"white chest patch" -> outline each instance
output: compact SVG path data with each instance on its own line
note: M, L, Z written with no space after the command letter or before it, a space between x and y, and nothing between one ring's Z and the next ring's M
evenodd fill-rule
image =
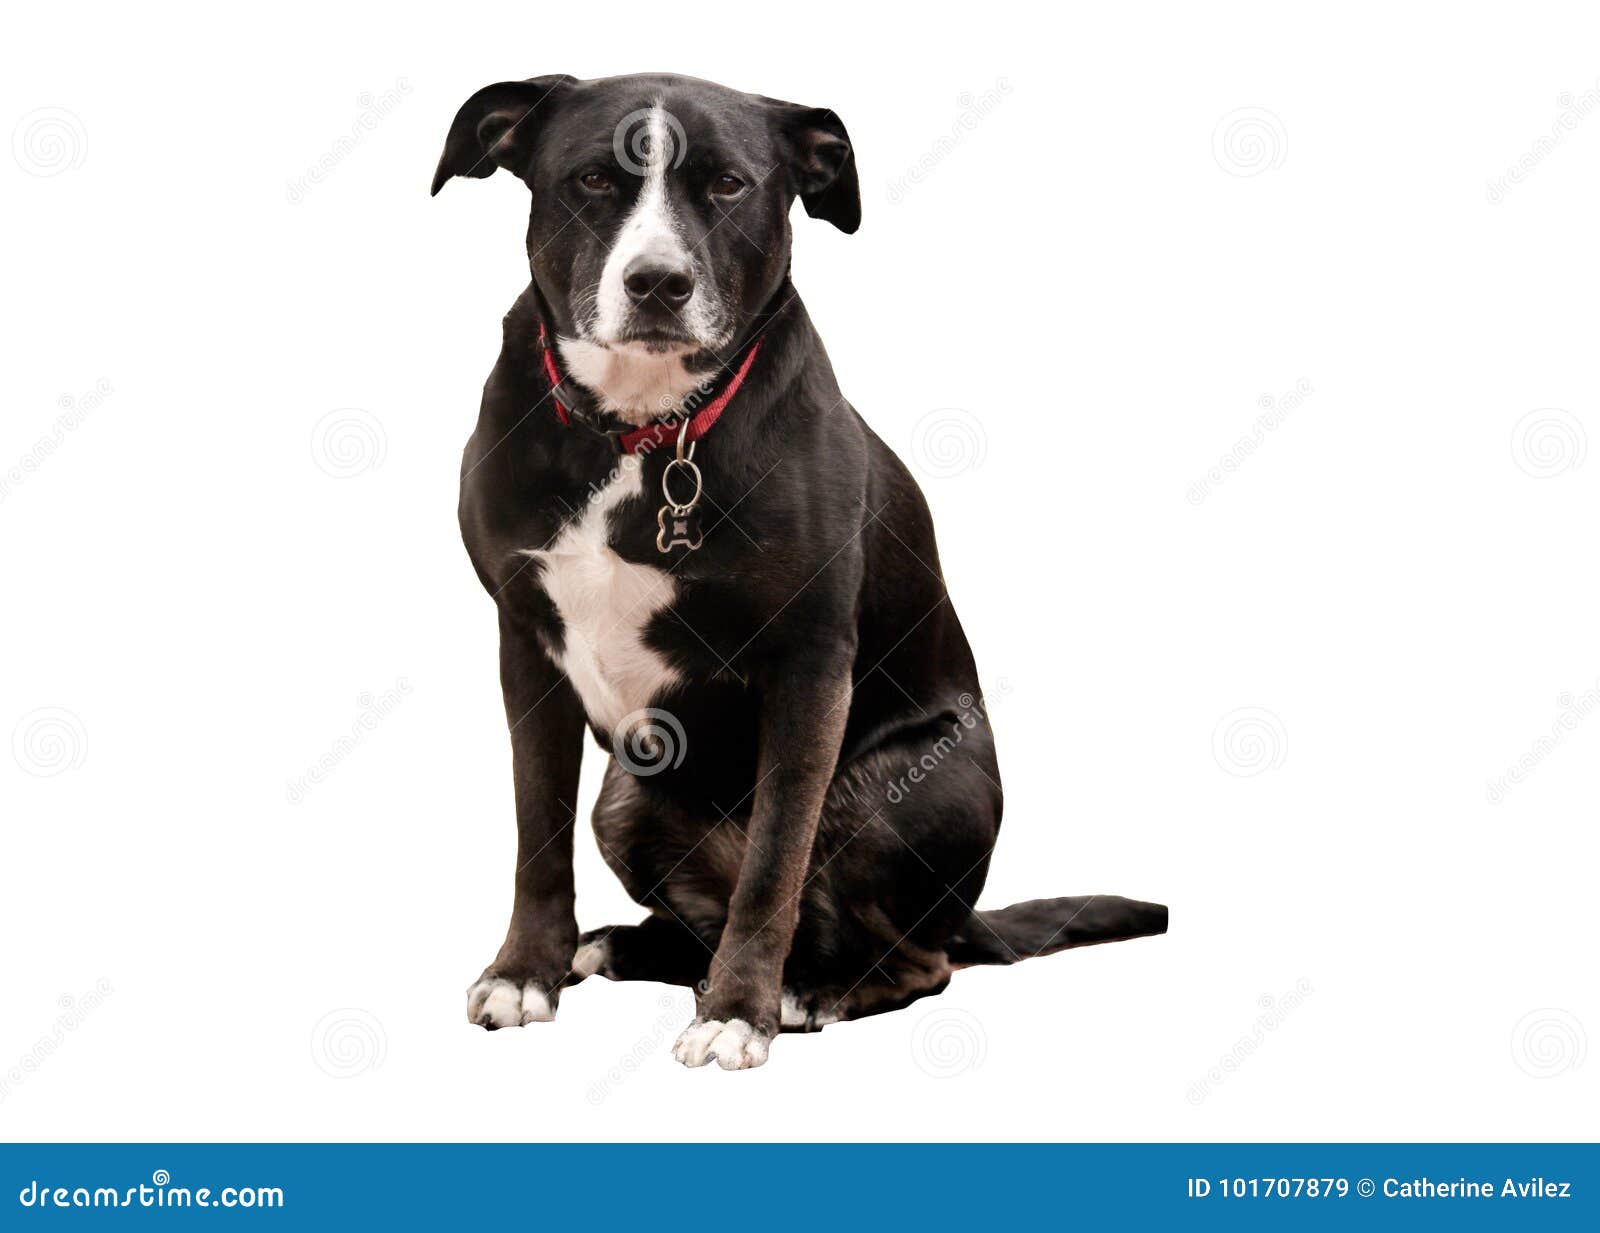
M626 561L609 548L609 518L618 505L642 492L642 470L634 457L625 457L605 486L593 493L578 517L546 548L521 550L542 565L542 582L564 624L564 644L557 661L577 692L589 718L606 733L622 731L624 718L648 706L679 679L680 673L645 643L642 633L654 615L674 600L676 581L663 570Z
M587 341L560 336L557 341L558 350L569 375L596 395L602 408L633 424L641 425L678 411L689 393L704 392L714 379L714 373L694 373L684 367L681 354L653 353L633 348L608 348Z

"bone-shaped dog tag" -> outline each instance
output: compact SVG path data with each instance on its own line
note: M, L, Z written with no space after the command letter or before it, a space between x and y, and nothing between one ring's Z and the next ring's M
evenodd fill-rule
M658 530L657 543L658 551L665 553L680 546L693 550L700 548L703 539L697 506L679 508L664 504L658 511Z
M702 490L702 478L699 468L692 460L693 448L692 442L687 454L684 449L684 437L688 422L686 418L680 427L677 456L669 461L663 471L661 484L664 501L658 512L658 534L656 542L658 551L665 554L678 545L694 551L701 546L702 536L698 516L698 506ZM693 485L692 495L684 502L673 496L671 485L673 474L682 471Z

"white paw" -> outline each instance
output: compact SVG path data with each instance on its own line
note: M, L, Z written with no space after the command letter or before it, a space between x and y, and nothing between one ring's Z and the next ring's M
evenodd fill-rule
M673 1049L674 1057L686 1066L699 1067L714 1059L725 1070L747 1069L763 1065L767 1059L770 1037L759 1032L744 1020L735 1019L724 1022L719 1020L696 1020L680 1035Z
M780 1027L810 1031L819 1030L824 1026L840 1021L836 1012L807 1005L792 991L786 989L782 995L780 1014Z
M609 958L607 942L603 938L579 946L569 964L573 973L579 980L604 971Z
M491 1030L553 1020L555 1011L546 992L531 982L520 984L502 978L488 978L477 981L468 991L468 1020Z
M787 1028L796 1028L805 1026L807 1018L807 1012L805 1008L791 991L785 990L782 995L780 1014L780 1026Z

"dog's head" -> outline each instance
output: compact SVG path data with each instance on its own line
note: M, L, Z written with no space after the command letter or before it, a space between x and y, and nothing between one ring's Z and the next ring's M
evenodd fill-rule
M642 75L583 81L560 75L496 84L478 91L461 107L451 127L432 187L434 194L453 176L486 177L502 166L527 183L533 197L527 243L533 277L564 340L619 356L688 358L724 350L771 299L787 273L790 245L788 212L797 196L810 214L852 233L860 223L859 187L848 135L834 113L734 91L712 83L668 75Z

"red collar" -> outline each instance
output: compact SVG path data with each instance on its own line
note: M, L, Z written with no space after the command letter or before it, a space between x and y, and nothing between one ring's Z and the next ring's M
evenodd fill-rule
M690 417L684 439L685 444L695 442L711 429L741 387L762 344L757 340L750 347L728 383L712 401ZM610 434L622 453L633 454L645 449L647 453L664 444L676 441L683 421L675 418L651 423L622 433ZM556 393L563 380L555 362L553 342L548 341L545 326L540 322L540 342L544 369L552 388L552 401L560 424L569 425L572 421L571 414Z

